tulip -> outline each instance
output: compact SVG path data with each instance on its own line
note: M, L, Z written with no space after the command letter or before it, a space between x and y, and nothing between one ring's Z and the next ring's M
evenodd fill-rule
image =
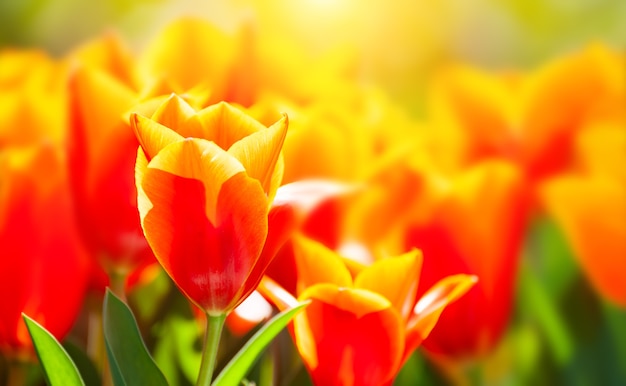
M621 181L605 176L572 176L560 177L546 183L542 189L543 197L549 212L561 228L574 254L594 288L607 299L621 307L626 307L626 284L623 279L623 273L626 269L626 224L624 220L626 213L626 181Z
M624 256L626 252L626 225L623 220L626 209L626 175L623 166L626 161L626 132L622 121L596 123L589 126L577 137L576 148L577 172L550 179L540 187L542 201L548 213L560 227L573 253L593 287L605 298L618 306L626 307L626 289L618 274L626 269Z
M76 66L70 80L70 132L68 148L71 181L77 208L77 215L84 240L94 258L92 287L100 291L110 278L116 279L110 284L117 288L129 274L135 273L154 262L154 257L143 236L137 212L134 166L138 142L130 126L129 111L151 114L156 108L174 89L172 83L159 78L141 78L138 74L136 63L119 38L110 34L81 46L67 58ZM206 99L205 90L201 88L193 90L177 90L196 103L202 103Z
M427 336L446 307L464 294L476 281L476 277L465 275L450 276L440 281L420 300L416 301L416 291L422 259L419 251L413 251L398 257L380 260L369 266L356 269L353 275L341 257L318 242L299 237L295 239L299 291L298 301L311 301L310 305L294 318L290 333L315 385L390 385L405 361ZM259 290L280 308L287 308L296 302L296 298L270 279L265 279Z
M230 311L253 290L261 276L251 275L252 270L263 271L275 249L272 229L286 219L281 211L269 211L281 174L280 152L287 126L286 117L268 129L229 105L224 103L208 107L197 113L179 97L172 97L155 114L152 119L133 114L133 124L141 145L136 170L139 210L144 233L158 260L185 294L198 306L209 314L221 314ZM159 121L170 124L171 128L161 125Z
M172 96L149 118L134 114L131 119L141 146L137 156L136 181L140 217L145 236L159 262L186 297L206 313L208 322L205 349L211 359L203 361L198 382L210 382L216 346L207 348L218 340L225 316L247 298L256 288L273 256L284 241L293 224L293 213L287 205L271 206L282 177L282 161L280 152L286 134L287 122L286 116L268 129L239 110L223 102L196 112L179 97Z
M66 140L67 129L66 104L66 88L67 70L65 65L51 59L43 52L32 50L15 50L8 49L0 51L0 111L0 147L29 145L35 143L48 142L58 146Z
M438 144L436 157L450 169L461 169L466 165L494 157L503 158L518 164L531 182L538 182L567 170L571 167L574 138L581 129L590 122L608 116L620 115L625 102L623 57L601 45L597 44L588 47L580 52L558 59L527 74L514 73L494 75L465 66L457 66L446 71L434 85L431 108L433 117L439 130L433 131L435 137L434 142ZM442 159L438 154L443 154L448 159Z
M125 277L138 267L154 259L142 232L137 212L134 179L134 164L138 143L131 128L123 119L123 114L138 101L135 92L106 73L95 69L81 68L72 77L70 88L70 109L69 166L72 189L77 209L76 213L86 246L109 275Z
M21 148L7 148L0 153L0 242L2 248L2 267L0 271L0 295L3 299L0 311L0 350L11 359L32 355L32 344L21 315L24 313L36 320L61 341L70 330L81 307L87 283L87 263L85 254L79 240L72 212L71 203L63 161L59 151L50 145L40 146L34 145Z
M476 358L488 354L497 343L507 326L513 300L517 268L525 226L526 200L521 173L512 165L504 162L492 161L475 166L452 181L443 195L434 205L430 212L412 220L406 229L405 244L406 248L420 248L427 257L424 261L418 296L424 294L439 278L454 274L472 274L480 278L480 282L462 299L450 306L423 345L430 352L450 358Z

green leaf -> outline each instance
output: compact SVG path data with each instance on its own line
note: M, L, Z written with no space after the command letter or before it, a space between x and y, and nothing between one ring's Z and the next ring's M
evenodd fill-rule
M151 385L156 386L167 385L166 379L149 354L142 339L134 317L127 305L107 289L104 302L103 325L106 345L113 381L116 386L135 385Z
M568 362L575 350L575 343L567 327L566 321L557 306L548 294L543 284L529 268L527 264L523 264L520 268L520 273L518 286L517 305L521 311L527 313L532 312L531 316L540 327L549 347L552 351L556 360L560 365Z
M80 385L85 386L77 368L70 357L53 335L52 335L42 326L25 314L22 314L35 348L38 357L43 367L47 383L52 386L61 385L65 385L69 386Z
M579 272L579 268L572 253L571 248L558 226L551 219L545 218L539 218L534 221L531 228L526 237L525 250L526 254L526 258L532 267L537 278L543 285L547 294L551 298L558 301L562 298L577 279Z
M85 351L80 348L73 342L67 340L63 343L63 347L66 351L77 368L85 384L91 386L100 386L102 383L101 376L97 368Z
M215 380L212 386L238 386L244 377L266 347L287 325L295 315L306 307L310 303L304 302L290 309L284 311L273 317L271 320L258 330L225 367Z

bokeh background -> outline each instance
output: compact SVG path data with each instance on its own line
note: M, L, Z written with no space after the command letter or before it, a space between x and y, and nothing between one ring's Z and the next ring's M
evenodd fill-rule
M397 100L413 111L420 112L420 95L430 75L444 64L453 61L461 61L494 70L531 68L594 41L600 41L618 49L626 46L626 2L618 0L445 0L438 1L386 0L359 1L355 0L272 0L263 1L243 0L218 1L164 0L109 1L48 0L3 0L0 4L0 46L41 47L58 56L87 39L99 36L104 30L115 29L133 48L140 49L169 22L181 16L190 15L205 18L227 30L234 31L244 20L252 22L261 36L291 38L314 56L322 56L338 50L348 51L357 56L363 79L383 85Z

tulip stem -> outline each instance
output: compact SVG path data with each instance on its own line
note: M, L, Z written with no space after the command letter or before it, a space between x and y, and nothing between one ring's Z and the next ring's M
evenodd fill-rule
M207 322L203 346L203 352L201 365L199 375L196 384L198 386L210 386L212 380L213 372L215 367L219 343L226 316L226 314L224 314L213 316L206 314Z

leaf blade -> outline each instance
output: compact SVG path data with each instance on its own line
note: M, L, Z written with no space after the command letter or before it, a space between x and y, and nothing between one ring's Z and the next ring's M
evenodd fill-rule
M132 312L124 302L123 302L108 289L105 297L103 313L103 325L107 352L114 384L118 386L131 385L143 385L168 386L168 382L150 355L142 339Z
M33 343L35 350L44 370L44 373L48 384L52 386L60 385L75 386L85 386L85 385L76 366L65 349L60 344L56 338L37 322L26 314L22 314Z
M309 302L303 302L295 306L276 315L255 333L244 345L240 350L223 369L214 381L213 386L238 386L251 367L256 361L265 348L274 338L279 332L283 330L295 315L309 305Z

